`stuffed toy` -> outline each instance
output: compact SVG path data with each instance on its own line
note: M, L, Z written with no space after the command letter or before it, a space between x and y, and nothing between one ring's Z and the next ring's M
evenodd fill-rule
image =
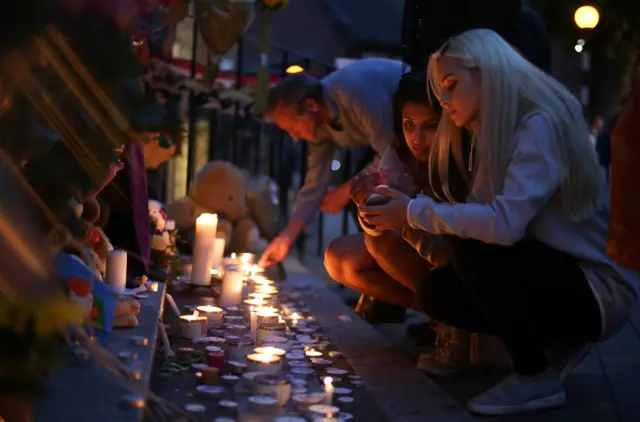
M191 184L188 196L165 206L165 211L170 219L174 220L180 230L189 230L194 227L196 218L203 213L218 213L217 237L225 238L226 252L249 252L259 255L264 251L268 243L265 239L267 235L261 228L248 205L255 206L260 196L252 194L246 177L242 170L230 163L222 161L212 161L205 165L196 175Z
M106 269L106 261L108 254L113 248L108 239L100 227L96 224L101 216L101 205L95 198L87 198L80 204L72 200L70 204L74 209L75 213L80 216L88 225L88 234L84 239L83 243L71 240L67 244L65 251L80 260L92 271L96 279L95 283L101 282ZM136 299L119 296L115 304L112 326L116 328L132 328L138 325L137 315L141 309L140 303L135 300ZM92 321L98 317L97 309L90 306L94 300L89 285L80 279L69 279L70 296L78 303L84 307L88 307L87 318Z
M81 218L90 226L89 235L85 240L85 244L90 250L94 258L96 267L100 273L104 275L106 268L106 261L108 254L113 248L108 239L98 224L101 214L101 205L95 198L88 198L83 201Z

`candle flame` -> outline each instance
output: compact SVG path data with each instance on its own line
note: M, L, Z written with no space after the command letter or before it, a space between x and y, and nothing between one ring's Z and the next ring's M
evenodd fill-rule
M325 376L324 381L325 386L332 386L333 379L331 378L333 377L326 377Z
M238 259L237 258L237 257L236 253L232 253L231 255L231 259L234 260Z
M194 311L193 315L194 319L197 319L199 317L199 313L196 309L196 311Z

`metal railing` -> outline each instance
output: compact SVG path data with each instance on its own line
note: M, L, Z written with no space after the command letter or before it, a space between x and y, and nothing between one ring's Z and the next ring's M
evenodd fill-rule
M264 122L257 118L241 115L239 105L235 103L232 113L226 113L218 109L204 110L197 105L194 93L190 96L189 131L189 153L187 169L188 180L193 173L195 158L195 130L198 119L207 118L210 124L209 145L209 160L222 160L231 162L254 175L266 175L278 185L280 210L279 219L281 228L286 223L290 212L290 204L295 195L296 188L294 184L297 174L300 185L306 176L308 142L295 142L283 131L273 124ZM320 77L335 71L334 66L319 61L307 56L272 45L270 58L279 58L280 64L277 76L285 76L288 66L295 64L300 65L306 70ZM235 84L234 88L238 90L243 89L245 43L258 43L246 35L238 42L237 49ZM349 178L351 171L351 153L347 149L340 157L336 157L341 163L342 173L336 172L335 183L342 183ZM317 234L316 254L321 257L324 253L324 239L325 221L323 213L319 213L316 226ZM308 230L295 243L301 258L306 255L306 241L309 234ZM342 235L349 234L349 212L342 210ZM194 61L191 68L192 77L196 76L196 65Z

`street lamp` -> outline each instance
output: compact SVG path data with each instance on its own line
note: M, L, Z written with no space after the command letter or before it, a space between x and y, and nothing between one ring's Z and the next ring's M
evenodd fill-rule
M576 52L581 54L581 66L583 74L583 84L581 88L580 97L582 105L586 108L589 106L590 98L590 88L589 84L591 65L591 58L584 39L580 39L574 48ZM592 6L581 6L574 12L574 21L579 29L585 31L594 29L598 25L600 17L597 9Z
M297 65L291 65L286 69L286 73L288 74L292 74L304 72L304 70L301 66Z
M594 29L598 25L600 16L598 11L595 7L591 6L580 6L574 14L574 20L579 29Z

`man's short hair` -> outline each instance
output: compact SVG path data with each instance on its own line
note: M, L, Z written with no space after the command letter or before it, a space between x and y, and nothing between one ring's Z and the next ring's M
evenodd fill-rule
M305 110L304 105L304 101L309 98L313 99L320 102L323 101L322 85L320 80L312 76L305 73L299 73L286 76L274 86L270 90L268 95L266 108L264 112L265 117L271 118L277 105L281 105L293 108L298 114L302 114Z

